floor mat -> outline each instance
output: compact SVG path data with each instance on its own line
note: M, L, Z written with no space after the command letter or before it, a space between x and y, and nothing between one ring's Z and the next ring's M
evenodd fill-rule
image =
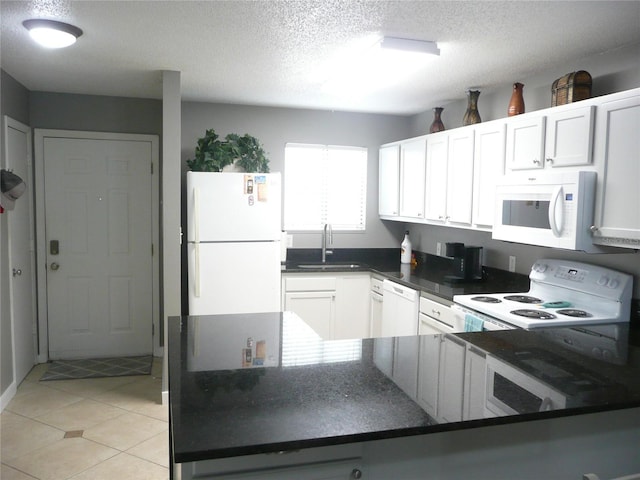
M149 375L151 371L153 357L149 355L147 356L106 358L92 359L62 360L57 360L50 363L47 370L41 378L40 381L72 379L108 377L138 375Z

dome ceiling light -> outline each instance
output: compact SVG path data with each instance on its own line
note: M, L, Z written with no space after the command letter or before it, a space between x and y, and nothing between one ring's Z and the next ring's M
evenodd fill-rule
M53 49L58 48L63 48L71 45L84 33L81 29L75 26L65 23L53 20L43 19L32 19L23 21L23 26L28 30L31 37L39 44L44 47Z

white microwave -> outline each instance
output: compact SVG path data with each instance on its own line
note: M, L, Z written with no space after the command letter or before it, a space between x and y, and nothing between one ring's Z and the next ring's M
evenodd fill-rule
M591 228L593 224L596 184L596 172L588 171L570 171L568 172L536 172L507 175L497 182L494 224L492 232L492 239L533 245L574 250L598 252L601 248L593 244Z

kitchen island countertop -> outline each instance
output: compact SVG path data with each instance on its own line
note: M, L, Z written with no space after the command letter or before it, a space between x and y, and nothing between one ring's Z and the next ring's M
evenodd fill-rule
M547 335L521 330L456 334L450 337L505 364L509 364L566 395L565 407L540 412L523 403L518 413L488 418L484 416L449 422L434 418L427 413L415 391L408 390L387 370L389 349L400 342L413 346L421 351L405 368L421 370L436 336L324 341L300 319L289 311L275 313L171 317L169 323L169 389L173 462L180 463L264 453L270 453L417 435L636 407L640 407L640 348L625 331L620 338L624 359L616 364L592 359L564 348ZM543 364L551 364L561 358L561 375L538 367ZM527 351L527 360L522 362L517 357ZM438 387L419 383L418 389ZM547 333L561 330L548 328Z

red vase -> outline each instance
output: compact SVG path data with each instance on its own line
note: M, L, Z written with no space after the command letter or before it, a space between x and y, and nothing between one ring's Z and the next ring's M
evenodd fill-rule
M513 84L513 90L511 98L509 103L508 110L508 116L512 116L525 113L525 107L523 95L523 89L524 85L517 82Z

